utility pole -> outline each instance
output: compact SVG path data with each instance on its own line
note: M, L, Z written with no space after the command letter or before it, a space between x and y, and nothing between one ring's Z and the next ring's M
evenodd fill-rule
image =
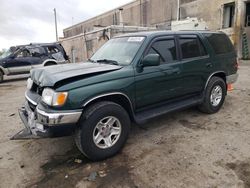
M177 21L179 21L180 17L180 0L177 0Z
M53 11L54 10L55 24L56 37L56 41L58 41L58 36L57 23L57 18L56 9L54 7Z

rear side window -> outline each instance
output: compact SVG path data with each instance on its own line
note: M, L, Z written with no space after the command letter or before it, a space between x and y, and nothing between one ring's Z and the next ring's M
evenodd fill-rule
M183 59L194 58L203 56L207 55L207 54L204 47L201 43L198 37L182 38L182 36L179 40L180 46L182 53L182 57Z
M59 49L57 47L53 46L48 46L46 47L45 47L48 53L50 54L54 54L59 52Z
M230 53L234 51L234 48L229 38L224 34L208 33L204 34L204 35L208 40L214 50L215 53L219 55L219 54L223 54Z
M177 60L176 49L175 40L173 39L165 39L167 40L162 40L154 42L149 51L148 54L159 54L161 58L161 62L164 63L170 63L176 60Z

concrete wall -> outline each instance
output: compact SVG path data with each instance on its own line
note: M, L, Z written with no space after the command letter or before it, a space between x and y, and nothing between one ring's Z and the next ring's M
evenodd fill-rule
M123 25L127 26L131 25L136 26L146 26L148 27L155 26L160 29L171 29L171 20L176 20L177 16L177 0L137 0L100 15L80 23L68 28L64 29L64 37L67 38L88 32L94 30L95 26L104 27L112 25L119 25L120 23L119 10L117 9L122 8ZM245 2L250 0L180 0L180 18L184 19L188 17L196 17L199 19L203 19L207 23L209 30L221 30L228 34L235 46L238 52L238 56L241 57L242 44L241 40L242 33L244 30L245 15L244 17ZM235 14L234 27L228 28L222 28L223 18L223 4L235 2L236 9L235 10ZM250 35L249 38L250 41Z
M119 8L123 8L122 14L123 20L123 25L138 26L155 26L170 25L170 21L173 19L176 19L177 15L177 5L176 0L137 0L130 3L120 7ZM112 25L119 25L120 21L118 8L115 9L95 17L65 29L64 30L64 37L69 37L93 30L95 25L100 26L106 27Z
M98 49L109 39L115 36L120 35L127 33L130 33L142 31L148 31L156 29L154 28L145 27L129 26L115 26L111 25L111 26L104 28L100 28L96 30L84 33L71 37L65 38L60 40L60 42L63 46L67 54L70 58L71 62L81 62L86 60L90 58L93 54ZM74 59L73 57L75 57L75 61Z

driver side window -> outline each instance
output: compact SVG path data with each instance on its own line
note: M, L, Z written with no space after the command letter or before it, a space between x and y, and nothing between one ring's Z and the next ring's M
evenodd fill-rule
M19 58L26 57L30 57L31 55L29 51L25 49L23 50L21 50L18 52L16 57Z
M156 54L160 55L161 63L161 64L170 63L171 63L177 60L176 48L175 41L174 39L167 39L163 40L160 40L153 43L153 44L149 50L147 54Z

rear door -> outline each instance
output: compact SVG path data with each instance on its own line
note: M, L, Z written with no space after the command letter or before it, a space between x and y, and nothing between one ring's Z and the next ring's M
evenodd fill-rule
M211 61L207 52L208 49L206 49L199 35L193 35L187 34L189 35L178 35L178 41L180 50L182 66L183 70L182 74L183 76L183 95L191 94L200 94L203 89L209 75L212 73L213 69L213 65Z
M29 60L31 63L31 68L33 68L40 67L43 62L45 55L46 55L45 52L44 48L39 46L35 46L37 47L29 47L29 51L31 55L30 59Z
M162 37L154 39L147 50L146 50L144 54L144 58L148 54L159 54L161 58L161 63L159 66L145 67L142 70L135 73L136 89L136 104L137 108L142 108L151 105L166 101L172 98L178 97L178 96L182 95L182 77L181 72L182 70L181 63L178 62L178 59L176 43L174 36L170 36L168 37Z

